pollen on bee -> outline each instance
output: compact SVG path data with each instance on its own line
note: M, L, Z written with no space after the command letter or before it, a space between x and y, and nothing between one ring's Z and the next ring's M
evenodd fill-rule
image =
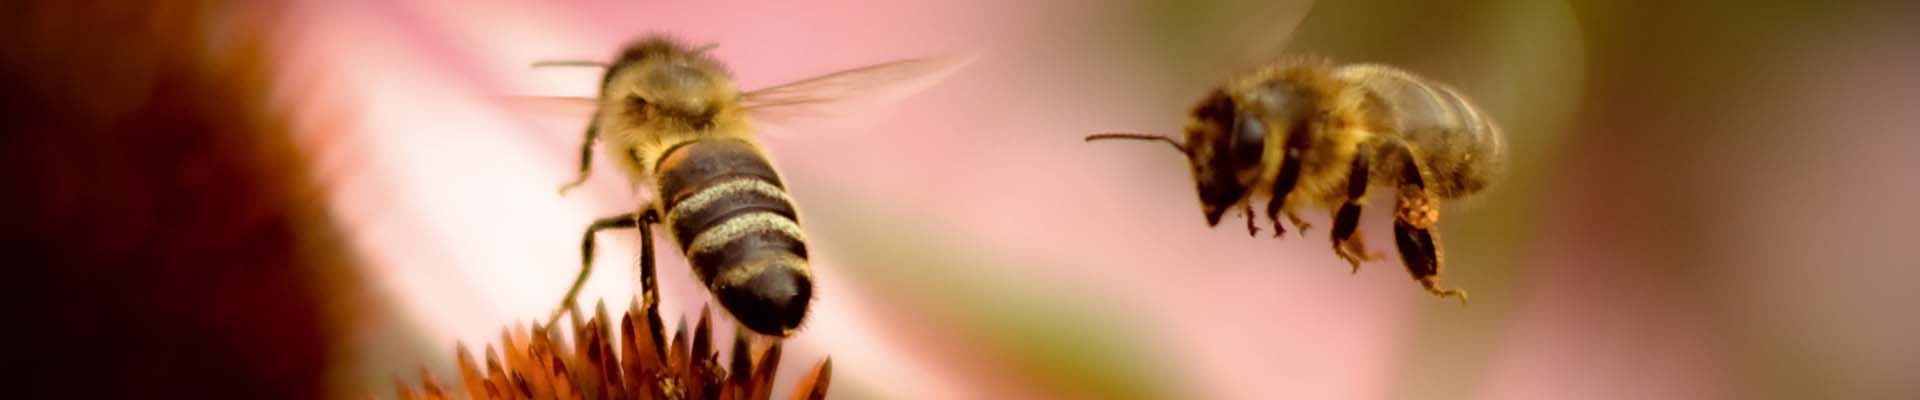
M1396 216L1399 220L1404 221L1416 228L1426 229L1436 224L1439 216L1432 197L1418 191L1404 191L1397 197L1396 206Z

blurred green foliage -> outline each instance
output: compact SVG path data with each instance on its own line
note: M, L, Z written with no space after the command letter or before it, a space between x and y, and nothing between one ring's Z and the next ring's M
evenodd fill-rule
M1103 297L1075 289L1040 283L1008 271L1044 271L1051 268L1045 261L1023 260L994 252L989 248L917 223L910 210L892 210L834 189L828 181L795 183L810 188L809 203L836 205L817 208L808 225L844 269L840 279L851 283L871 297L888 299L885 305L875 305L902 331L949 339L949 351L967 352L994 361L989 379L1006 379L1030 387L1047 388L1056 398L1143 399L1173 398L1180 383L1167 367L1150 324L1113 305L1100 303Z

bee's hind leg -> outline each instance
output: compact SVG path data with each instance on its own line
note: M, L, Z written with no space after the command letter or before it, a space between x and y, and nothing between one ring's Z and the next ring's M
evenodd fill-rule
M655 296L654 260L651 225L658 222L658 214L652 208L645 211L618 215L597 219L586 229L582 241L582 264L580 273L562 300L560 306L551 315L546 326L552 327L561 315L574 308L577 296L592 271L594 255L596 251L596 234L602 230L615 229L638 228L642 236L641 273L642 293L647 296Z
M1464 304L1467 300L1467 293L1463 290L1439 287L1438 279L1443 267L1442 250L1438 233L1433 229L1439 218L1437 202L1431 193L1426 190L1419 163L1408 152L1407 163L1402 169L1401 184L1396 199L1395 224L1395 241L1402 260L1414 279L1435 296L1457 298Z

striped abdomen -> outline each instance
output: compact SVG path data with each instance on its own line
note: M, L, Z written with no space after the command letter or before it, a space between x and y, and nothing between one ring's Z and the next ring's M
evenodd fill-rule
M804 236L798 226L796 212L778 176L764 156L750 144L736 139L703 139L683 143L665 151L658 165L658 186L667 225L698 277L734 317L748 328L766 335L786 336L800 325L807 313L812 287Z

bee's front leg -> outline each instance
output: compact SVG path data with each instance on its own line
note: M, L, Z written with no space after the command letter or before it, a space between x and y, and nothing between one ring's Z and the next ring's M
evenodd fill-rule
M559 194L564 195L570 190L579 186L585 182L590 175L593 146L597 140L598 134L598 119L594 118L586 129L584 141L580 148L579 164L576 177L571 181L561 186L558 190Z

